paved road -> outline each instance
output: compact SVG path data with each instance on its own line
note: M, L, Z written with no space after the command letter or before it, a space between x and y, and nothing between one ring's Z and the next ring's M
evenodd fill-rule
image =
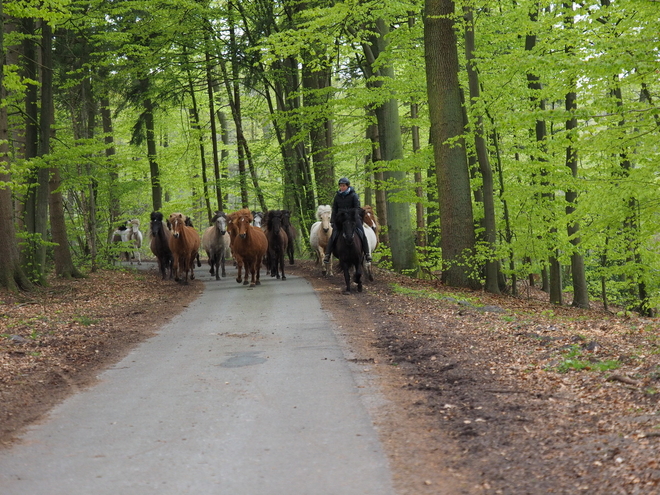
M72 397L53 410L47 421L30 429L18 446L0 452L0 495L138 495L149 494L314 495L393 494L391 474L364 403L372 400L367 389L358 387L327 315L323 312L309 283L295 276L281 282L266 276L261 286L251 290L235 282L233 269L223 281L211 280L205 267L195 270L205 281L205 292L189 308L101 376L99 384Z

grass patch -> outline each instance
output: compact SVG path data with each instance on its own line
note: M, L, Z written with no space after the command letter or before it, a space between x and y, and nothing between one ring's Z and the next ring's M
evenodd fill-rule
M579 371L585 370L588 371L606 371L618 369L621 364L618 360L594 361L589 359L585 359L582 350L579 346L575 345L564 351L562 361L554 369L562 374L572 370Z
M432 291L428 289L414 289L401 286L397 284L391 284L394 293L409 296L420 298L451 302L465 305L469 305L477 307L484 306L477 298L470 297L460 294L451 294L447 295Z

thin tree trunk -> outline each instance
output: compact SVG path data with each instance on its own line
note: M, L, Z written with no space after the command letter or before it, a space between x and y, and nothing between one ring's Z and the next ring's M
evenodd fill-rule
M143 102L147 143L147 152L150 169L152 196L152 204L154 212L162 210L162 187L160 179L160 171L157 159L157 151L155 135L154 110L153 101L147 96ZM145 81L146 87L149 85L148 81Z
M495 254L497 235L494 196L494 185L493 176L488 154L484 132L483 117L479 113L474 128L474 135L477 158L482 179L482 191L484 211L485 242L489 252L485 267L486 275L485 290L489 292L499 294L499 264ZM466 69L468 74L470 97L470 102L480 100L480 91L478 74L474 65L475 38L472 8L465 6L464 10L466 22L465 37L465 48L467 63Z
M211 136L215 191L216 195L217 207L219 211L224 211L224 205L220 177L220 165L218 153L217 134L217 129L215 117L215 108L213 82L210 53L207 49L205 52L205 62L207 82L207 90L209 102L209 112Z

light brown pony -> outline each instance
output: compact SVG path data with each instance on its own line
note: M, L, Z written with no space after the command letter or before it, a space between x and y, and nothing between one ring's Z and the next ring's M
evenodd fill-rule
M172 233L169 243L173 258L173 270L175 281L181 281L183 277L183 284L188 284L188 277L190 272L190 279L194 279L194 264L197 257L201 242L200 236L194 228L186 225L186 217L180 213L174 213L169 216L168 224Z
M245 267L245 280L242 281L244 285L249 284L251 288L256 285L260 285L260 270L262 261L268 249L268 242L262 229L252 225L253 217L249 209L245 208L230 215L229 230L232 238L231 245L232 253L237 260L238 268L238 275L236 281L241 283L241 265ZM251 278L250 282L247 281L249 275Z
M310 230L310 245L317 255L316 265L318 265L323 259L325 255L325 250L332 234L332 227L330 223L331 211L331 205L319 205L317 209L316 215L319 221L313 224ZM322 263L322 274L326 276L326 269L330 276L333 276L332 262L328 264Z
M380 226L378 222L378 218L370 205L365 205L362 209L364 210L363 223L364 227L365 226L371 227L376 235L376 245L372 247L374 249L378 246L378 239L380 230Z

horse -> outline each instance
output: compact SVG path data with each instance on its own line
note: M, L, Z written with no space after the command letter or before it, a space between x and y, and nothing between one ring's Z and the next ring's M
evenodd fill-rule
M297 231L291 222L291 212L288 210L282 210L282 226L286 233L288 242L287 247L287 252L289 259L289 264L293 265L294 263L295 240L297 235Z
M139 219L133 219L129 221L128 233L128 241L132 243L134 250L134 254L130 262L132 265L132 260L137 254L138 265L141 265L141 257L140 248L142 247L143 237L143 233L139 230L140 224Z
M208 262L210 266L210 274L215 276L215 280L220 280L220 270L221 268L222 277L226 277L225 260L228 256L230 251L230 235L227 231L227 216L223 211L217 211L212 219L213 225L207 228L203 234L202 239L202 245L208 256Z
M372 254L374 250L378 243L376 232L371 228L364 228L365 237L368 245L369 254ZM366 261L366 257L363 263L364 269L366 273L369 280L372 281L374 280L373 275L372 266L371 262Z
M141 264L141 255L139 250L142 245L143 237L141 232L139 229L140 223L139 219L131 219L118 227L113 233L112 242L115 243L121 243L131 251L122 251L122 253L131 265L137 254L138 264Z
M173 256L173 269L175 282L183 281L184 284L188 284L188 278L190 272L190 279L194 279L194 270L195 260L199 255L198 251L201 243L200 236L194 228L185 224L186 220L184 215L180 213L172 213L168 219L168 223L171 227L172 236L169 243Z
M363 261L362 242L359 234L356 229L358 209L352 208L339 210L335 219L335 227L339 231L332 254L339 260L341 269L343 270L346 287L344 294L350 294L351 290L350 271L354 267L354 281L357 285L357 292L362 292L362 265Z
M268 268L272 277L280 278L280 270L282 280L286 280L284 269L284 264L285 254L287 250L288 242L288 236L283 226L284 220L284 210L269 210L266 215L266 219L265 232L268 243Z
M325 250L332 233L332 226L330 220L332 210L330 205L319 205L316 214L318 221L314 223L310 229L310 245L317 255L316 265L322 261L325 255ZM331 277L333 274L332 267L332 263L326 264L321 262L322 270L324 277L328 272Z
M252 225L256 227L261 228L263 227L263 220L265 216L266 215L262 212L252 212L253 218Z
M248 284L248 275L251 275L250 288L260 284L260 269L263 258L268 249L268 242L264 233L261 229L252 225L253 217L249 209L245 208L234 213L231 217L232 229L235 233L235 237L232 240L232 251L236 257L240 259L242 264L245 268L245 276L244 285ZM236 281L241 283L241 273L239 267L239 273Z
M235 264L237 268L237 281L241 282L242 276L243 262L241 257L234 250L234 244L235 240L238 236L238 227L236 222L238 217L236 212L227 215L227 231L230 236L230 247Z
M380 227L377 216L370 205L366 205L362 208L364 212L362 217L363 221L363 225L369 226L373 230L376 235L376 245L374 245L372 251L377 247L378 241L378 236L380 229Z
M164 281L168 272L171 280L173 275L172 268L173 256L169 244L171 233L164 222L162 213L154 211L150 216L150 228L149 232L150 242L150 246L152 253L156 256L160 272Z

